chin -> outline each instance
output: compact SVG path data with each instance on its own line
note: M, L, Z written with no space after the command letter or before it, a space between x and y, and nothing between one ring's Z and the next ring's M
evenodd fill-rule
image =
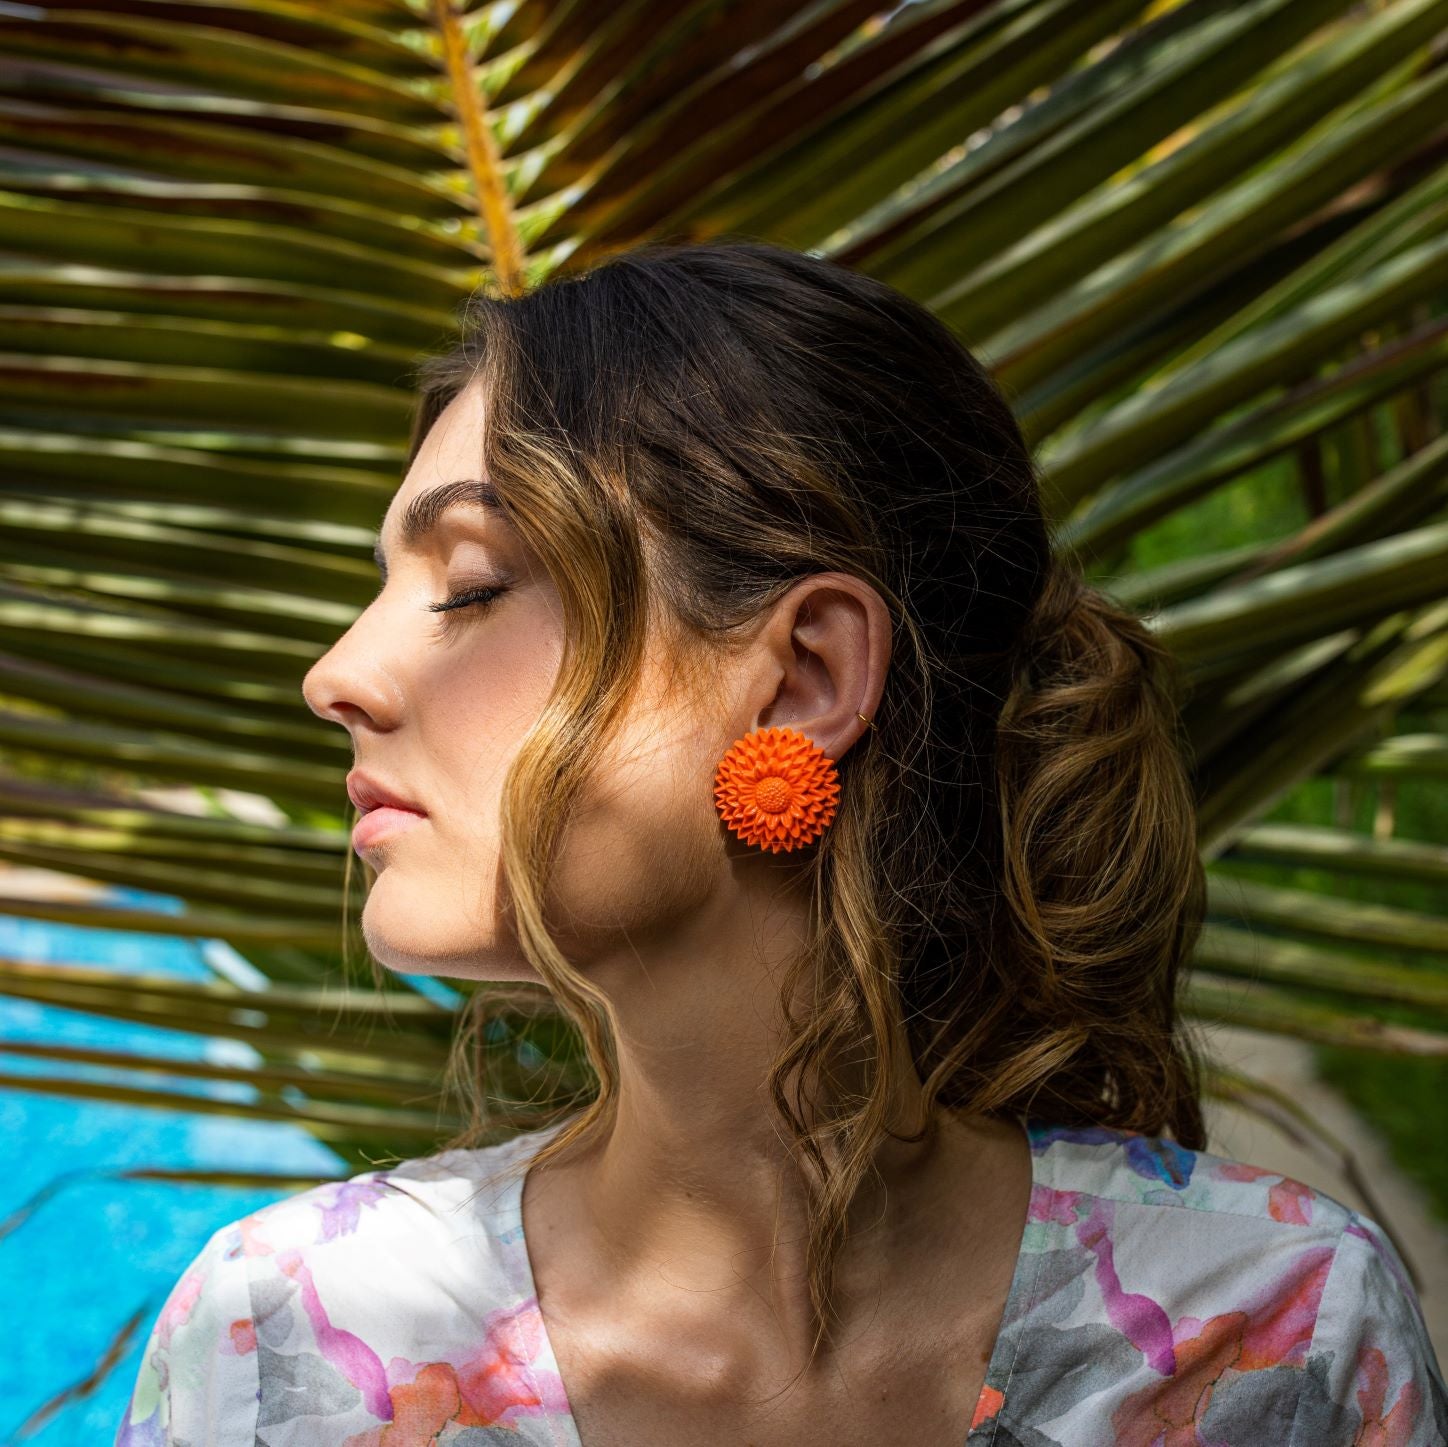
M536 981L538 976L517 953L516 947L497 939L491 920L459 912L457 897L435 898L414 883L403 889L404 879L399 874L391 891L385 883L386 875L380 875L362 910L361 931L369 953L378 964L395 974L490 981Z

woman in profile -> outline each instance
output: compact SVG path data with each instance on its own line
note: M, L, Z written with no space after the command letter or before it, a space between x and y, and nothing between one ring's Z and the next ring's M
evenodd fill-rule
M409 467L379 532L380 592L305 679L306 703L351 734L369 952L392 971L473 982L452 1065L477 1108L469 1128L437 1153L290 1196L216 1231L176 1286L152 1335L118 1443L265 1444L269 1447L558 1444L562 1447L1257 1447L1443 1447L1448 1401L1413 1288L1379 1225L1319 1190L1206 1150L1198 1050L1177 1017L1176 990L1202 918L1203 881L1174 668L1151 632L1053 553L1032 462L1007 402L958 339L923 307L851 269L760 241L651 244L513 299L471 298L459 348L425 362ZM587 1054L588 1090L510 1134L481 1073L480 1018L503 985L566 1015Z

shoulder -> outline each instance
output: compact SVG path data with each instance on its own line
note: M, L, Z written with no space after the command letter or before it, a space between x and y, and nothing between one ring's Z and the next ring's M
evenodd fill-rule
M326 1310L332 1320L373 1336L399 1292L407 1291L410 1303L451 1300L458 1280L469 1280L479 1301L508 1299L518 1276L521 1241L511 1167L527 1137L516 1137L483 1149L449 1151L409 1159L321 1184L271 1203L237 1220L233 1226L258 1305L269 1320Z
M278 1257L344 1255L352 1242L371 1249L391 1236L423 1242L429 1233L440 1232L455 1236L462 1224L486 1236L502 1223L508 1206L508 1165L518 1150L518 1137L480 1150L455 1150L409 1159L321 1184L268 1204L233 1223L241 1238L243 1254L256 1266Z
M1037 1295L1047 1299L1073 1277L1089 1271L1085 1292L1107 1319L1120 1314L1125 1296L1134 1298L1133 1311L1155 1323L1149 1359L1165 1370L1179 1355L1173 1321L1205 1322L1232 1319L1248 1335L1253 1323L1292 1319L1291 1337L1274 1336L1273 1352L1290 1357L1306 1354L1323 1290L1355 1212L1334 1197L1299 1180L1238 1159L1187 1149L1171 1139L1106 1127L1063 1127L1030 1124L1034 1178L1025 1248L1051 1257L1042 1263Z
M1190 1151L1169 1138L1106 1127L1064 1127L1032 1123L1029 1131L1037 1181L1049 1190L1096 1196L1121 1203L1182 1209L1208 1215L1244 1218L1295 1228L1298 1235L1336 1241L1349 1222L1351 1209L1326 1192L1268 1168L1206 1151Z
M485 1332L493 1316L506 1319L515 1295L516 1249L508 1235L510 1198L505 1171L523 1136L490 1147L419 1157L315 1186L275 1201L216 1230L175 1283L147 1342L135 1387L116 1439L116 1447L161 1443L252 1444L256 1428L311 1413L327 1417L329 1427L355 1412L357 1431L391 1416L382 1363L413 1354L433 1356L432 1333L443 1339L456 1327L456 1288L464 1280ZM408 1311L395 1309L405 1294Z
M1022 1359L1066 1370L1065 1357L1087 1346L1098 1388L1096 1411L1111 1401L1114 1420L1153 1420L1168 1401L1189 1402L1217 1441L1269 1440L1299 1445L1355 1440L1366 1425L1404 1447L1448 1443L1443 1381L1410 1279L1381 1226L1328 1193L1288 1176L1231 1157L1185 1149L1171 1139L1102 1127L1070 1128L1030 1124L1035 1182L1022 1256L1029 1286L1021 1328ZM1067 1407L1089 1415L1085 1396Z
M1318 1307L1299 1414L1298 1430L1301 1442L1382 1440L1408 1447L1441 1447L1448 1442L1448 1393L1419 1302L1400 1255L1378 1222L1353 1211L1340 1237Z
M235 1223L217 1229L194 1257L171 1288L145 1344L137 1377L115 1438L117 1447L171 1442L250 1443L257 1412L256 1343L246 1265Z

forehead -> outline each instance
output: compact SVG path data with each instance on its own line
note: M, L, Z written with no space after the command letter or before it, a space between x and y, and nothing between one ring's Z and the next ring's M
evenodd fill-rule
M389 516L400 517L401 511L418 494L439 484L460 478L483 477L482 434L484 407L481 384L473 383L462 389L443 410L425 436L389 511Z

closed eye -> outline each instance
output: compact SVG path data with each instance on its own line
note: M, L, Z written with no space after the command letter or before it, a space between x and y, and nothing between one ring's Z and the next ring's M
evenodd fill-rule
M442 612L465 608L474 605L480 605L485 607L495 601L507 591L506 587L485 586L466 589L448 598L442 602L427 605L430 612Z

